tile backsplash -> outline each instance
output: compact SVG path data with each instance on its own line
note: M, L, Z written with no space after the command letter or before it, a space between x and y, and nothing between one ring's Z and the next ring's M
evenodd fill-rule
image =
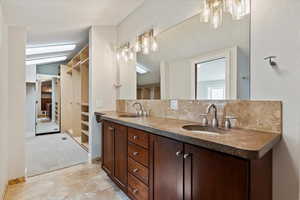
M235 128L239 128L274 133L282 133L282 103L279 101L261 101L239 100L223 100L219 101L211 100L176 100L178 104L177 110L172 110L170 105L172 100L117 100L117 112L126 112L135 113L135 108L131 105L135 102L140 102L145 110L150 111L150 116L157 117L168 118L198 122L202 121L200 114L206 113L207 107L214 102L218 109L218 118L221 125L223 125L225 116L234 116L238 119L232 121ZM211 113L208 117L211 122L212 115Z

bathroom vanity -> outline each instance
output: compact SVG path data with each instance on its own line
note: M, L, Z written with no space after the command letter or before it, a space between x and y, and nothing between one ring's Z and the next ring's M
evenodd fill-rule
M183 129L183 125L196 124L189 121L156 117L138 117L130 116L117 112L95 113L102 122L102 167L111 179L133 200L181 200L185 199L202 200L272 200L272 148L281 140L281 134L269 133L258 131L239 129L222 130L218 132L208 132L196 133Z

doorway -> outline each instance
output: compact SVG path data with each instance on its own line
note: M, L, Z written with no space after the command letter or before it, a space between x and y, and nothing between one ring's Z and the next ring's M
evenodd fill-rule
M36 85L37 90L36 101L36 135L41 135L45 134L58 133L60 132L60 99L61 93L60 78L55 76L45 75L38 75Z

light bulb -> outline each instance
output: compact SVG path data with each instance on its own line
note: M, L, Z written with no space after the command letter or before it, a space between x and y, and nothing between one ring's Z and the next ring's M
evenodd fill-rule
M203 22L208 23L209 21L210 14L210 10L208 5L206 1L205 0L203 7L203 9L200 16L200 20Z
M126 54L124 57L125 62L127 63L128 61L128 56Z
M132 60L134 59L134 53L132 49L130 52L129 50L129 59Z
M143 54L147 55L148 53L149 55L149 47L143 47Z
M137 38L137 40L134 47L135 52L140 52L141 50L141 45L139 40Z
M148 36L144 36L143 39L143 47L147 47L148 49L149 45L149 37Z
M152 37L151 50L154 52L158 50L158 45L157 41L155 37Z
M120 61L120 53L118 51L116 55L118 61L119 59Z
M124 59L126 55L126 53L124 49L123 49L121 54Z

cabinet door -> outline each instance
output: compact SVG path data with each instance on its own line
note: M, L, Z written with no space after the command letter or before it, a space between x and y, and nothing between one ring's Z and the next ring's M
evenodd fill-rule
M113 176L114 162L114 128L111 123L105 121L103 122L102 139L102 168L111 176Z
M115 128L114 143L114 178L116 181L124 191L126 191L127 185L127 127L116 124L113 124L114 130Z
M186 154L184 163L185 167L185 175L184 186L185 200L248 200L248 194L248 161L223 154L215 152L189 145L185 145L185 152Z
M178 142L173 140L162 137L152 135L151 140L150 153L151 151L150 161L152 173L151 177L151 190L150 197L153 197L154 200L183 200L183 143Z

